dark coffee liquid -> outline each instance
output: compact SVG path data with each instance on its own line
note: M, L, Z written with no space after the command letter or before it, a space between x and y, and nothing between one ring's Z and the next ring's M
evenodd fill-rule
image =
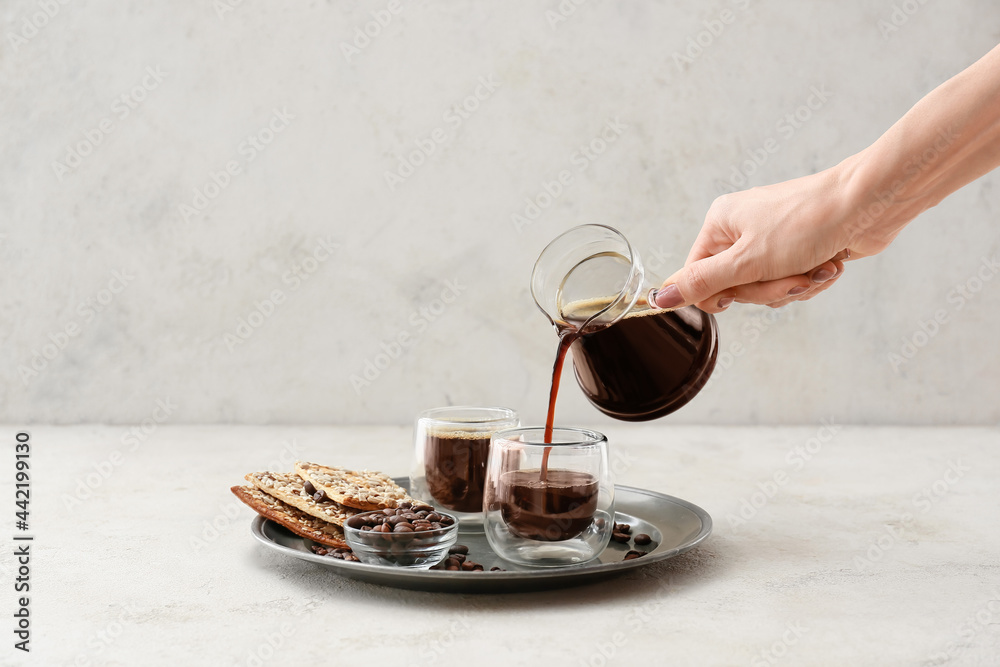
M707 381L715 364L717 351L714 341L714 323L709 315L691 305L674 311L653 310L641 302L623 319L608 327L576 335L571 344L575 371L579 383L590 402L607 415L623 420L640 421L655 419L673 412L691 400ZM607 305L608 301L593 300L569 305L564 313L570 322L584 322L589 316Z
M463 512L480 512L483 508L483 498L490 441L490 434L460 433L427 434L424 447L425 473L429 492L435 502L446 509Z
M522 470L507 472L500 476L496 490L502 518L513 534L523 538L544 541L559 541L571 539L581 534L591 525L597 506L599 486L598 481L593 475L581 472L554 469L548 471L546 480L540 479L541 470Z

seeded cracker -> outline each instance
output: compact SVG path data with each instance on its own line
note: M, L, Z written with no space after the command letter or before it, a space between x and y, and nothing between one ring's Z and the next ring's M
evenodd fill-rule
M259 514L280 524L300 536L328 546L348 548L343 531L339 526L308 515L252 486L235 486L230 489L239 499Z
M312 516L335 524L342 527L348 518L358 513L355 509L348 508L326 499L318 501L304 489L304 481L299 475L292 473L255 472L246 474L245 479L264 492Z
M318 489L322 489L328 498L342 505L362 510L371 510L394 508L401 502L407 501L413 502L404 489L393 482L390 477L382 473L367 471L353 471L337 467L329 467L301 461L295 463L295 470L304 480L308 480Z

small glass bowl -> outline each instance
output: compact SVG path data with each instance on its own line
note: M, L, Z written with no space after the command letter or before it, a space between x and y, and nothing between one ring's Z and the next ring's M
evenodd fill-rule
M423 530L411 532L382 532L358 527L371 515L385 515L387 511L377 510L352 516L343 527L347 542L353 552L363 563L376 565L422 569L428 569L445 558L450 548L457 542L459 522L457 518L450 514L434 510L438 514L449 519L452 523L437 529Z

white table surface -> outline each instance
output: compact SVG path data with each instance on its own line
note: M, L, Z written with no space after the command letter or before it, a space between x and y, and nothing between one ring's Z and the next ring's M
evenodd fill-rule
M2 665L348 665L365 656L399 667L423 665L998 665L1000 657L1000 430L976 428L729 428L613 425L604 428L624 467L617 482L663 491L698 504L714 516L715 532L702 546L678 558L585 587L525 594L479 596L413 592L354 582L311 563L282 556L259 545L248 532L252 513L228 492L246 472L266 468L289 469L295 458L407 474L410 456L410 428L161 426L142 438L129 438L127 426L32 427L31 577L32 653L13 650L14 568L11 548L0 557L5 644L0 651ZM8 508L0 533L13 545L13 425L0 430L5 443L0 479ZM742 526L732 522L745 502L761 506Z

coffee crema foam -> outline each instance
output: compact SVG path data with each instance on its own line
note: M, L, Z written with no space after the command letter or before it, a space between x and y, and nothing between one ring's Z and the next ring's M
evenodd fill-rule
M432 429L427 429L425 435L443 439L456 439L475 440L490 439L492 435L493 431L482 431L478 432L470 431L447 431Z
M615 301L615 297L597 297L570 302L563 307L561 313L568 324L580 324L609 306ZM664 312L662 308L650 307L645 297L641 297L630 311L626 313L623 319L638 317Z

